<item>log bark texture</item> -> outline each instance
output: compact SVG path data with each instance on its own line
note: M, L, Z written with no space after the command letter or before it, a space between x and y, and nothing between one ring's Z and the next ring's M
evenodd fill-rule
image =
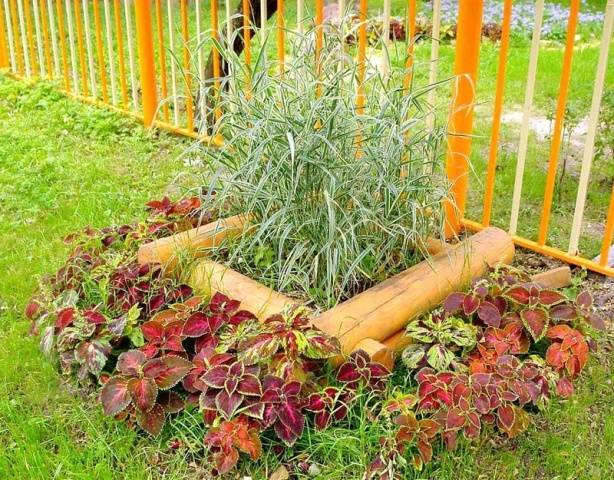
M326 332L339 338L344 352L351 352L360 341L366 338L382 341L398 332L412 319L426 312L439 304L451 293L461 288L472 279L485 273L488 267L500 262L511 263L514 253L514 247L511 237L503 230L491 227L482 231L441 253L373 287L325 312L313 320L314 325Z
M183 253L189 254L194 257L206 255L206 250L220 244L225 239L234 237L243 232L245 222L243 216L236 216L225 218L208 224L148 243L141 246L137 254L137 259L140 264L151 263L165 264L172 269L179 256Z

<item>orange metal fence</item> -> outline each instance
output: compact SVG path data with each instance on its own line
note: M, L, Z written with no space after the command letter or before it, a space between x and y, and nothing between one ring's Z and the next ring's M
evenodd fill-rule
M241 0L238 6L243 19L235 22L231 0L224 0L225 18L221 20L219 0L0 0L0 69L24 80L57 79L67 94L87 102L111 108L139 119L148 127L152 125L194 138L203 138L216 145L219 139L206 137L208 116L204 108L200 80L205 74L204 44L212 49L212 68L215 92L220 89L221 57L209 39L229 43L234 29L239 29L244 41L243 61L249 66L252 61L254 35L274 31L280 75L284 70L287 32L313 29L316 67L325 41L324 1L316 0L309 6L302 0L296 1L296 23L290 25L285 14L288 5L282 0L277 0L275 19L267 20L267 0ZM594 153L594 147L614 19L614 0L608 0L604 24L572 225L567 251L547 245L571 74L580 0L571 0L559 91L538 232L534 240L517 235L529 136L528 126L533 103L544 6L544 0L535 0L535 26L533 31L515 177L508 228L517 245L614 277L614 268L607 265L608 250L614 239L614 180L609 208L603 215L605 230L598 260L593 261L577 254ZM478 230L491 225L497 166L513 4L512 0L503 0L502 28L488 159L484 181L485 187L480 221L466 217L466 208L469 183L476 84L480 82L479 69L483 0L459 0L454 70L455 78L450 114L446 169L452 188L452 199L446 206L448 236L463 228ZM429 83L437 79L441 0L433 0L431 60L426 67L414 63L414 41L416 37L416 0L407 0L406 6L408 35L403 86L409 88L415 68L429 68ZM358 115L363 111L365 99L365 73L367 66L367 40L368 0L360 0L358 7L357 89L356 105ZM384 52L385 70L391 68L388 56L391 0L383 0L383 31L379 44ZM261 7L259 20L250 11L254 5ZM339 0L339 11L345 12L346 0ZM427 97L432 104L434 94L432 90ZM214 119L221 113L216 109Z

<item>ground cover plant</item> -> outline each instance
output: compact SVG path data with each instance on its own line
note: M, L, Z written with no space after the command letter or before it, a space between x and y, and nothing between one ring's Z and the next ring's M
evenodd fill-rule
M325 360L340 353L337 341L314 328L301 308L288 310L261 322L249 312L240 309L240 303L217 292L208 298L193 295L192 288L162 274L161 265L135 263L135 253L140 244L217 217L215 212L204 207L201 199L194 197L175 202L165 199L148 203L149 216L142 222L95 230L90 228L69 237L73 251L55 275L42 280L39 291L26 306L25 315L32 320L31 333L41 336L41 350L55 362L64 376L95 392L105 413L158 437L169 417L185 410L199 412L206 430L201 451L210 458L212 475L223 475L235 469L242 453L257 461L262 455L262 435L274 435L279 453L295 445L308 429L324 430L347 419L350 410L367 408L383 434L379 439L381 449L364 472L364 478L402 479L408 465L419 471L433 459L433 447L440 437L450 451L456 448L460 433L468 440L479 438L492 425L512 439L527 429L531 420L524 406L544 407L553 395L568 399L574 392L572 381L585 369L596 330L606 325L594 312L592 296L586 290L571 298L558 291L541 288L520 271L501 265L473 282L468 292L451 293L440 309L408 325L408 335L429 347L419 356L411 345L403 356L406 369L396 373L406 377L403 385L388 380L392 374L360 350L351 354L337 371L331 371Z

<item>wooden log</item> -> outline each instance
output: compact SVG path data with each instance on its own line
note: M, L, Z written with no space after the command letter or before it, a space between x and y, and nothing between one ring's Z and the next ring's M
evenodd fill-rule
M246 224L243 216L237 215L232 217L221 219L211 223L145 244L140 247L137 254L138 263L158 263L165 264L172 268L176 262L183 253L189 254L194 257L204 255L208 249L220 244L225 239L235 237L242 233Z
M270 288L222 264L208 260L201 260L193 269L189 283L198 294L209 295L215 292L220 292L235 300L239 300L242 308L252 312L261 320L282 312L287 309L297 305L297 301ZM379 362L391 370L394 364L394 353L391 349L372 339L366 339L357 347L364 349L374 360Z
M262 320L300 303L222 264L205 259L198 262L192 272L189 283L198 294L209 295L215 292L220 292L235 300L240 301L243 309L250 311Z
M531 280L543 287L548 288L563 288L569 286L571 283L571 270L569 266L563 266L536 274L531 277Z
M563 266L543 272L531 276L531 281L536 283L546 288L563 288L571 284L571 270L569 266ZM402 329L384 340L380 343L397 352L401 351L413 342L409 337L405 336L405 329Z
M488 267L499 262L511 263L514 253L514 246L511 237L501 229L489 227L441 253L373 287L325 312L313 320L314 325L326 332L339 338L344 352L351 352L360 340L371 338L381 342L400 330L411 320L437 306L451 293L463 287L472 279L484 274Z
M370 356L372 360L381 364L386 367L389 371L393 370L395 361L393 348L392 349L373 339L369 338L361 340L355 347L354 350L363 350Z

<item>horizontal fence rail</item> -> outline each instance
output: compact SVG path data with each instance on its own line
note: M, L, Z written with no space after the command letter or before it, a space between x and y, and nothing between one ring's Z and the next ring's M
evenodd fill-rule
M169 131L219 145L220 138L207 136L222 115L218 107L209 107L206 96L219 94L224 76L235 66L225 64L218 47L236 50L247 67L244 88L250 91L250 68L262 48L283 76L290 54L290 35L312 35L315 66L318 70L330 21L323 0L289 2L277 0L0 0L0 69L21 80L55 80L67 94L85 102L112 109ZM448 237L457 234L461 228L480 230L493 224L493 204L497 197L497 172L514 1L501 0L501 35L498 50L497 78L492 98L483 99L476 96L479 73L483 0L458 0L453 90L443 101L449 102L446 168L453 196L446 206ZM534 238L521 235L523 190L531 135L529 127L534 105L545 0L536 0L525 90L508 224L504 225L519 246L614 277L614 268L608 266L608 253L614 239L614 179L608 210L603 212L604 234L598 259L591 260L578 254L594 157L601 101L604 92L614 17L614 0L607 1L585 141L567 248L559 248L548 245L570 85L576 33L579 20L580 0L571 0L556 108L551 112L554 120L544 186L541 212L535 212L540 222ZM419 69L424 69L430 86L440 79L439 66L442 1L432 0L430 31L418 33L416 0L403 0L406 39L404 65L395 67L389 55L396 43L391 35L393 0L383 0L379 18L382 26L375 41L366 26L370 18L368 0L358 0L351 32L357 43L342 49L356 61L356 114L363 114L369 69L377 68L385 82L391 77L394 69L402 68L403 90L411 89ZM484 185L481 215L473 215L467 205L472 183L470 162L474 134L474 106L485 100L493 105L485 177L476 179ZM415 52L418 38L429 51L428 60L418 63ZM347 0L339 0L336 5L342 24L352 6ZM442 103L435 88L428 91L427 105ZM427 125L433 129L436 115L435 109L427 115ZM380 59L379 65L373 66L371 56ZM286 13L291 7L294 21Z

